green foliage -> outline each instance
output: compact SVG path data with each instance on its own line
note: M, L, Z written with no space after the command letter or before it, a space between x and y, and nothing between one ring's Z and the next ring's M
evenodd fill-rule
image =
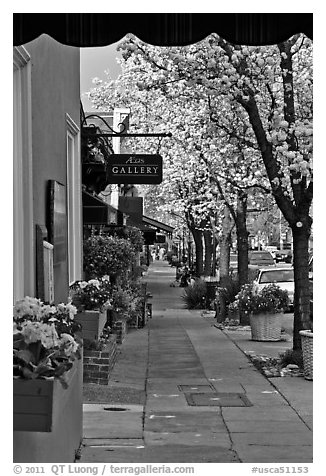
M97 235L89 238L84 241L84 268L86 279L96 278L107 275L110 276L117 276L126 273L133 263L135 256L135 251L133 246L130 241L126 239L104 235Z
M144 244L144 240L142 232L137 227L131 226L126 226L122 227L118 227L113 231L111 236L113 236L119 238L123 238L129 240L129 241L134 249L134 251L142 251L142 248Z
M115 286L112 291L112 298L111 302L113 310L118 313L121 317L125 318L129 323L137 321L137 319L140 315L142 311L142 306L144 297L142 291L140 282L135 281L133 282L129 282L122 285Z
M247 314L273 313L281 312L288 307L289 300L287 291L274 284L268 285L259 290L252 284L246 284L242 286L240 291L237 295L235 301L228 307L232 311L236 311L243 312Z
M285 367L289 364L294 364L298 366L298 367L302 369L303 367L303 357L302 352L303 351L299 350L288 349L287 351L282 354L280 354L280 363L281 367Z
M219 288L219 291L222 295L225 301L225 304L228 305L235 301L236 296L240 291L240 287L239 282L237 278L232 276L227 284L223 288Z
M115 286L112 291L112 298L111 302L113 310L118 313L122 316L127 317L131 295L129 291L120 286Z
M134 248L135 251L142 251L143 246L144 244L144 240L142 232L137 228L131 226L127 226L125 229L125 235L126 239L128 239Z
M101 310L105 308L109 308L110 304L111 292L111 285L108 277L105 276L99 279L93 279L88 281L79 281L73 284L70 288L70 296L73 304L77 307L78 311L87 310Z
M185 303L188 309L201 309L205 308L206 297L207 291L207 287L206 282L200 279L197 279L194 284L185 288L181 297Z
M56 378L66 387L65 373L72 367L74 360L81 357L80 352L81 341L76 334L80 327L74 323L74 315L77 309L70 304L59 304L58 306L46 305L38 299L26 296L23 300L17 302L14 308L13 325L13 372L14 378L34 379L41 378Z
M94 339L88 339L84 338L83 341L83 347L85 352L85 350L94 351L103 351L105 348L107 344L107 339L105 338L100 338L96 340Z

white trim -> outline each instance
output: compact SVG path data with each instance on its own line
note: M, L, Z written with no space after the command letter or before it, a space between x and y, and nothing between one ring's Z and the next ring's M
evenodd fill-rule
M67 204L68 226L68 267L69 285L73 284L76 280L82 280L82 210L81 187L81 168L79 140L80 136L80 129L70 116L66 112L66 118L67 136L66 143L67 151Z
M33 218L33 187L32 164L32 117L31 94L31 65L30 56L25 48L21 46L13 48L13 86L14 90L13 117L13 137L14 141L13 148L13 219L14 227L13 246L14 258L13 262L14 282L14 301L21 298L25 295L34 295L35 289L34 237Z
M23 67L27 65L31 58L28 52L23 46L18 46L20 47L14 47L13 52L13 63L15 68L18 69Z
M67 128L72 135L76 135L80 132L80 128L78 126L67 112L66 114L66 120Z

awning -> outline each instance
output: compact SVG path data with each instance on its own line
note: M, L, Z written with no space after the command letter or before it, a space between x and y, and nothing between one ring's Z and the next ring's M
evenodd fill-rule
M174 228L161 222L151 218L144 216L143 215L142 222L143 224L151 227L157 229L155 230L163 231L169 234L170 235L172 235Z
M14 46L22 45L45 33L65 45L81 47L95 47L109 45L120 40L128 33L132 33L145 42L160 46L180 46L195 43L202 40L212 33L216 33L226 40L232 43L246 45L259 45L276 44L289 38L294 34L303 33L312 39L313 35L313 13L308 13L13 13L13 40Z
M83 222L86 226L87 224L96 225L94 224L100 225L117 224L117 210L96 196L89 193L85 191L82 192L83 212Z

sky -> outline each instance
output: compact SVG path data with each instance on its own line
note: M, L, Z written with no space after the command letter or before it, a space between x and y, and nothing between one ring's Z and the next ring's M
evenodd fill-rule
M105 47L87 48L80 48L80 60L81 64L80 69L80 79L81 97L85 113L92 110L92 105L85 93L89 91L93 86L92 82L93 78L97 77L104 80L108 79L104 71L109 70L111 78L114 79L120 74L121 69L117 62L116 58L122 55L116 50L118 43L113 44Z

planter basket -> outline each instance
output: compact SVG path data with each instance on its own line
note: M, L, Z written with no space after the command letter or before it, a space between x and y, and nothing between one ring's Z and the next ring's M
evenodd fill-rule
M302 350L303 354L304 374L305 379L309 380L313 380L313 333L310 331L304 330L299 332L301 337Z
M250 315L250 321L252 340L257 341L281 341L281 314L279 313L271 314L273 313L263 313L261 314Z

